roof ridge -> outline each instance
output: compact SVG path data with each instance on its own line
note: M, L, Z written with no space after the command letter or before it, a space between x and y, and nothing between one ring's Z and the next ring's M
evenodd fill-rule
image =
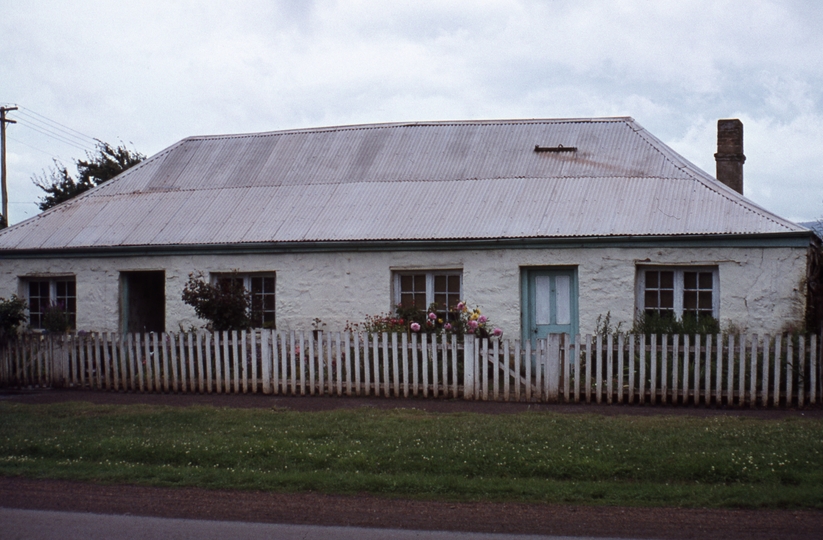
M205 135L199 135L187 137L182 141L201 140L216 140L275 136L310 133L320 133L340 131L353 131L373 129L413 127L444 126L541 124L596 123L635 121L629 116L615 116L617 117L545 118L519 119L455 120L406 122L388 122L326 126L310 128L301 128L233 134Z

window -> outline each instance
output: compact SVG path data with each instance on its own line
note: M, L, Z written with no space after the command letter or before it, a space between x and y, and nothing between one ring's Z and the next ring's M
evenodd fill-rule
M50 306L58 306L66 313L71 329L76 328L76 281L74 277L58 277L56 278L40 278L26 279L24 285L29 307L29 326L34 329L43 329L43 316Z
M434 302L438 307L438 314L447 315L448 308L452 308L461 300L462 276L461 271L439 271L412 271L394 272L394 303L403 305L405 307L413 307L424 310Z
M705 267L656 267L654 268L639 268L638 273L638 283L637 304L639 313L682 319L684 315L692 314L698 319L709 317L719 318L719 298L717 268Z
M258 328L275 328L275 274L249 274L233 273L231 274L218 274L213 279L215 283L234 282L240 282L250 294L251 300L251 316L252 326Z

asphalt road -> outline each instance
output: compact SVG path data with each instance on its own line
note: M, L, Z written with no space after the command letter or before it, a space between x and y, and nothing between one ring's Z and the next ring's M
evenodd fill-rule
M572 540L595 539L590 537L523 535L389 529L258 523L163 518L126 515L114 515L0 508L0 540L47 540L51 539L68 540L130 540L162 538L168 540L224 540L228 538L295 540L332 539L339 540L376 540L380 539L403 540L421 539L444 540Z

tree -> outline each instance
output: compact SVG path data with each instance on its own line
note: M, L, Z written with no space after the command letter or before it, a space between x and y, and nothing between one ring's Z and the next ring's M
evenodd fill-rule
M18 326L27 320L26 312L27 306L25 301L13 295L10 299L0 298L0 344L4 343L12 337L16 333Z
M182 293L182 300L187 304L193 307L198 317L209 321L207 328L212 331L239 330L246 329L251 326L250 310L250 297L241 280L229 278L221 279L214 286L206 281L202 273L191 273Z
M72 177L65 166L57 160L54 161L54 167L40 176L36 175L32 177L33 183L47 194L38 203L40 210L47 210L109 180L145 159L145 155L129 149L124 145L113 147L107 143L98 141L95 152L87 152L85 160L79 159L74 161L79 175L76 179Z

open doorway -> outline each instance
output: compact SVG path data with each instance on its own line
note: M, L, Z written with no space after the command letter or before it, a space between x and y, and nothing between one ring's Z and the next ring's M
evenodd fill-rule
M123 332L156 332L161 333L165 331L165 271L129 271L120 273L121 305L121 328Z

